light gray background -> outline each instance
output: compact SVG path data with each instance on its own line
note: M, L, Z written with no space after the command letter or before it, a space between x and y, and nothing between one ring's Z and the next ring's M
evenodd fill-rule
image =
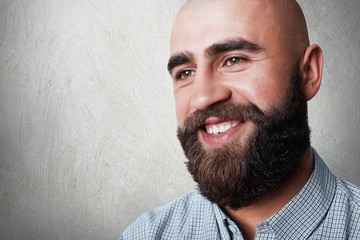
M169 54L169 34L174 16L184 0L140 0L136 1L114 0L0 0L0 223L0 239L117 239L124 228L143 212L168 202L192 189L194 185L183 163L185 159L176 138L176 121L172 93L172 82L166 71L166 64ZM300 0L307 19L312 43L319 43L325 54L325 66L322 86L320 92L310 103L310 122L312 130L312 142L334 173L360 186L360 136L359 132L360 106L360 67L360 0L341 1L335 0Z

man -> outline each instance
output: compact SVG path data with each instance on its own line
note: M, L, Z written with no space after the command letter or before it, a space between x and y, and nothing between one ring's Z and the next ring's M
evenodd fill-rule
M176 17L171 36L171 54L168 65L168 69L173 79L178 125L178 137L188 159L187 166L198 186L198 190L188 194L167 205L154 210L141 216L124 232L120 239L360 239L360 189L332 175L314 149L310 148L310 132L307 121L307 101L313 98L319 89L322 77L323 53L319 46L309 44L307 29L303 14L296 0L188 0Z

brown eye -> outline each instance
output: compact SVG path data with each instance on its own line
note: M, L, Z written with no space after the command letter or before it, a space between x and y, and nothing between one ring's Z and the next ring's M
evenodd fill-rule
M178 74L177 79L186 79L195 75L195 71L193 70L186 70L182 71Z
M240 63L243 59L239 57L233 57L229 58L226 62L226 66L230 66L235 65Z

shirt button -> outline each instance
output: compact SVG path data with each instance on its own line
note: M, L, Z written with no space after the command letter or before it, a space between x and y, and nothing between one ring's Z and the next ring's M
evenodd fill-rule
M232 233L236 234L238 232L236 228L234 226L230 225L229 224L229 229Z

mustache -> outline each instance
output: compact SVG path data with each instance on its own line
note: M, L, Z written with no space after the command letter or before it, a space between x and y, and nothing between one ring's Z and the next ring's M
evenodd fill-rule
M256 125L262 122L267 115L262 111L253 103L244 104L229 102L224 102L209 107L209 108L202 110L197 110L190 116L185 120L183 128L178 129L182 132L190 134L195 132L204 125L205 120L210 117L216 117L223 120L230 120L251 121L255 123Z

